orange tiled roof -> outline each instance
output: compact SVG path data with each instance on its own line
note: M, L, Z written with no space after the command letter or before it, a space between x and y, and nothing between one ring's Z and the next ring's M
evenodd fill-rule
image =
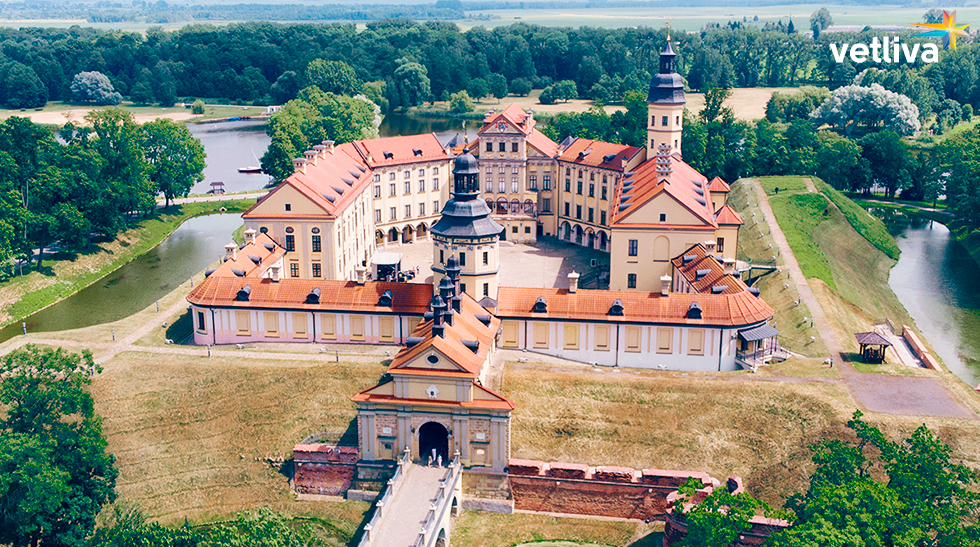
M613 170L623 172L625 164L637 154L642 149L632 146L603 142L589 139L577 138L566 148L562 152L558 160L570 163Z
M334 148L332 152L324 152L312 162L305 165L304 171L298 170L264 196L253 206L243 214L244 218L260 216L255 211L263 202L275 193L288 186L293 188L323 210L325 214L335 217L354 201L364 188L370 184L371 174L366 164L358 156L352 143L346 143ZM305 216L294 214L289 217Z
M692 167L681 160L678 155L667 156L671 170L666 176L656 172L657 164L657 156L648 159L631 174L623 177L617 187L615 198L618 205L613 214L613 225L619 223L659 194L665 192L709 226L717 228L707 179ZM628 196L624 201L623 196Z
M495 398L490 400L474 399L468 402L463 402L429 399L422 399L400 398L389 395L375 394L369 392L375 387L355 394L351 400L355 402L365 402L385 404L406 404L426 406L487 409L492 410L512 410L516 407L510 400L479 384L473 383L474 389L487 393Z
M676 272L683 276L698 293L710 293L713 287L728 287L719 294L735 294L749 289L741 280L729 274L726 274L722 265L715 257L709 256L703 244L696 244L677 257L671 260ZM686 257L693 257L692 259L685 262Z
M483 126L477 134L481 133L486 129L499 121L506 121L516 129L522 132L526 135L530 134L535 124L534 116L530 116L522 108L515 103L511 103L508 107L500 111L489 113L484 117Z
M709 189L713 192L724 193L730 192L730 185L722 179L717 176L709 181L708 185Z
M603 321L608 322L629 323L691 324L719 326L739 326L755 324L773 317L774 311L765 301L744 290L733 294L692 294L672 293L665 298L658 293L644 293L632 291L580 290L570 294L567 289L499 287L497 315L502 318ZM530 313L538 297L545 297L548 312L540 314ZM624 304L624 316L614 316L607 314L613 302L618 299ZM686 317L692 302L697 302L702 310L702 319L693 319Z
M534 129L527 135L527 143L532 146L543 154L549 157L555 157L558 153L558 144L536 129Z
M361 286L351 281L297 279L285 278L278 282L265 278L243 277L212 274L188 294L187 301L195 305L213 307L291 309L314 311L344 311L370 313L393 313L423 315L427 309L432 293L431 284L406 283L368 282ZM393 294L391 307L379 306L378 301L385 290L391 290ZM238 291L248 284L252 288L248 301L236 301ZM315 287L320 289L319 304L306 304L307 297Z
M401 136L356 141L353 143L359 158L372 168L441 160L448 161L452 157L441 144L433 133L419 135ZM386 153L391 156L386 158Z
M744 222L740 214L727 204L726 204L715 213L715 220L718 225L742 225Z
M226 259L210 276L223 276L238 277L232 270L244 271L246 276L259 277L266 271L269 266L279 261L286 252L283 248L279 246L265 233L257 234L253 243L246 244L237 250L235 259ZM271 249L265 246L268 244ZM258 261L253 260L254 256Z

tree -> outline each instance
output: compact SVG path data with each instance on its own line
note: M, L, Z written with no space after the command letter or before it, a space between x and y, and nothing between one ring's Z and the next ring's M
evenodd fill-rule
M553 93L556 100L562 100L567 102L578 97L578 92L576 83L571 80L563 80L553 85L554 87Z
M833 187L841 190L864 191L871 183L871 170L869 161L861 155L861 147L854 141L831 132L821 132L820 137L822 144L817 151L815 157L815 174Z
M14 62L0 69L0 103L12 109L44 107L48 99L48 91L32 68L19 62Z
M101 430L101 419L94 413L92 396L86 390L91 374L100 370L93 362L91 353L74 354L62 350L30 345L7 354L0 366L3 381L0 385L0 400L5 406L0 425L0 508L0 542L18 547L25 546L83 547L95 526L95 518L102 506L115 500L114 486L117 475L113 456L105 453L106 442Z
M104 518L104 522L97 529L90 542L91 547L130 547L134 546L149 547L198 547L203 539L201 534L185 528L169 528L153 522L147 522L146 517L134 506L125 502L117 502L112 507L112 512Z
M699 115L702 120L706 122L711 122L716 120L721 117L733 116L733 111L729 108L724 106L724 102L731 96L731 91L726 89L713 87L705 90L704 97L705 104Z
M451 95L450 104L450 111L454 113L463 113L472 112L474 109L473 101L465 90L455 93Z
M873 130L886 129L904 135L911 135L921 128L918 108L906 96L886 90L880 84L873 84L869 87L853 85L839 88L810 115L816 124L829 124L843 129L846 134L851 134L856 127L863 126Z
M492 73L487 77L487 86L489 94L498 99L498 104L499 104L500 99L507 97L508 91L507 80L502 74Z
M153 103L153 94L152 87L144 81L140 80L133 84L130 89L130 99L136 104L147 105Z
M394 71L394 82L398 95L399 100L398 105L403 107L416 106L428 99L430 95L430 81L427 75L427 69L421 64L414 62L404 62Z
M149 177L156 191L163 194L165 198L165 207L169 207L170 201L177 196L186 196L195 183L204 180L203 170L205 166L206 154L200 141L192 136L186 125L164 118L143 124L142 129L145 135L143 147L149 168ZM203 101L200 108L203 112Z
M687 527L687 532L683 540L673 545L680 547L708 547L734 545L740 534L751 529L750 519L760 512L765 512L778 517L766 503L762 502L743 492L733 494L727 488L717 487L703 500L685 510L685 505L703 486L699 479L689 478L678 490L683 496L676 501L673 510L676 514L682 514Z
M873 179L876 184L885 188L889 197L894 197L897 191L905 187L909 184L906 166L908 147L898 134L889 130L869 134L859 140L863 156L873 168Z
M152 184L149 179L145 155L141 147L143 136L131 113L112 108L92 111L85 116L97 137L86 141L86 145L99 155L102 161L96 180L97 185L105 190L110 198L98 211L99 216L92 221L95 228L109 234L115 234L121 226L125 215L133 211L152 212L156 206Z
M810 19L810 27L813 32L814 39L818 38L820 33L825 30L833 24L833 19L830 12L827 8L823 7L812 13Z
M936 148L936 160L945 183L944 192L951 207L958 217L971 231L980 228L980 185L975 184L980 178L980 131L975 128L939 142Z
M482 78L474 78L467 84L467 88L466 90L469 95L478 102L488 94L488 83Z
M154 68L152 73L153 91L155 99L161 106L168 107L174 105L177 99L176 82L168 62L159 61Z
M530 81L525 78L517 78L510 83L510 90L514 95L519 96L526 96L530 93L532 89L532 85Z
M326 61L322 59L315 59L309 63L306 69L306 75L307 85L314 85L326 92L348 95L353 95L359 92L361 83L352 67L343 61Z
M295 98L302 87L302 79L298 73L294 71L286 71L272 84L270 91L273 101L277 104L282 104Z
M318 537L313 529L308 525L298 529L289 525L289 519L282 515L266 509L260 509L259 511L239 513L234 524L216 527L201 544L202 547L320 547L325 545Z
M71 90L74 100L81 102L88 102L103 105L112 105L119 104L122 99L122 95L115 91L110 81L105 75L100 72L81 72L72 79Z

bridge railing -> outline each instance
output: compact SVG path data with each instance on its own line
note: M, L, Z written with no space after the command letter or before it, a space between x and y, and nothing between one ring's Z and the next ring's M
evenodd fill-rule
M364 527L364 532L358 545L360 547L369 547L373 545L372 538L374 531L378 529L386 515L385 508L402 484L402 478L407 472L412 463L410 451L407 446L402 457L398 462L396 471L392 477L388 482L385 490L381 497L375 504L375 511L371 519Z
M462 468L459 451L457 451L445 477L440 483L440 487L436 500L431 504L426 518L419 532L417 540L413 545L417 547L427 547L435 543L439 529L439 524L443 522L447 511L451 511L451 501L462 477Z

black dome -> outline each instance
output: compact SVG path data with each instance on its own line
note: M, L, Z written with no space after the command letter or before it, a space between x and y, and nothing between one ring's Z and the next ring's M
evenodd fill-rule
M457 157L454 162L453 174L470 175L478 175L479 171L477 165L477 160L471 153L466 153Z

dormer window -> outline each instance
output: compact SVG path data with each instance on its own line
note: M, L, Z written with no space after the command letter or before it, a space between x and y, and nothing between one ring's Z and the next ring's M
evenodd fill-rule
M545 297L538 297L532 309L532 313L547 313L547 305Z
M614 316L624 316L624 306L623 302L619 299L615 299L612 304L609 310L608 314Z
M689 307L687 314L687 318L696 319L702 319L702 310L698 302L692 302Z

